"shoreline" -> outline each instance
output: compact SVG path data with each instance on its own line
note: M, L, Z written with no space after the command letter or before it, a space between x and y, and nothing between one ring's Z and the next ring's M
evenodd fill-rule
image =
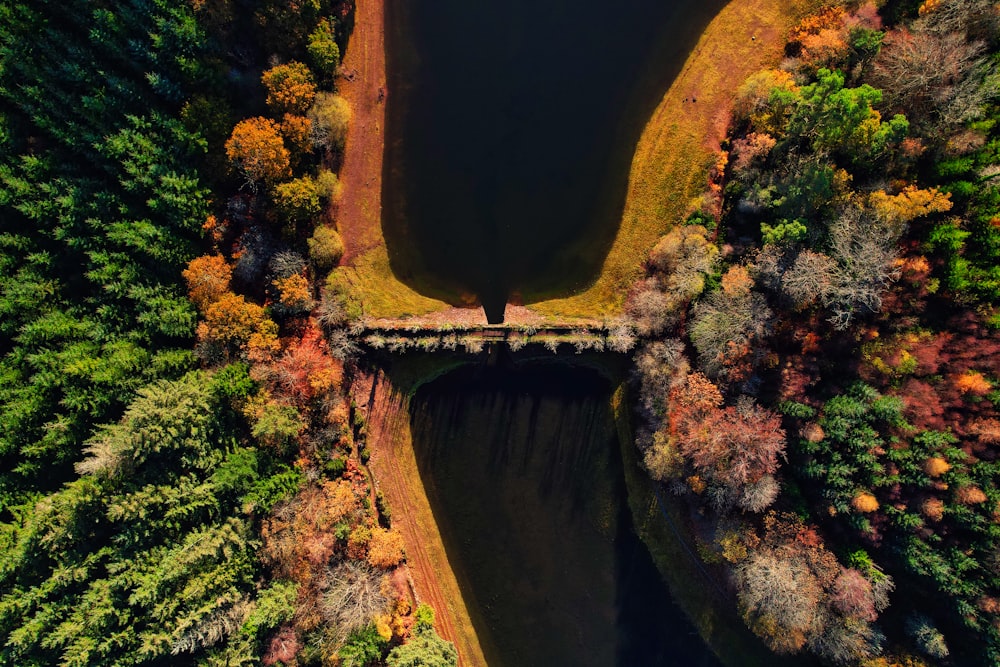
M386 104L392 93L387 88L385 37L385 0L357 0L354 28L348 42L337 83L338 91L349 103L352 115L348 130L341 173L343 196L329 214L335 223L346 247L342 263L350 284L365 305L366 316L396 318L424 315L450 308L449 304L420 294L400 281L392 272L381 225L383 166L385 143Z
M518 305L507 303L506 324L532 324L554 320L603 320L621 314L629 288L641 277L646 256L658 239L695 209L708 189L710 175L729 124L730 110L735 92L749 74L779 60L786 32L805 14L825 4L824 0L732 0L709 22L681 70L646 123L632 157L621 223L601 270L590 287L570 296ZM393 92L386 88L385 0L358 0L354 30L347 46L338 87L353 109L341 173L345 196L331 211L346 246L341 271L364 305L365 315L375 319L403 321L415 318L443 322L487 324L482 307L460 307L423 295L399 280L392 270L381 223L386 104Z
M823 0L732 0L712 19L643 130L632 159L621 224L600 272L590 287L574 295L527 304L528 308L544 316L608 317L621 313L629 289L643 274L646 257L660 237L682 221L708 190L710 174L728 128L732 103L737 89L750 74L780 59L787 32L802 16L824 4Z
M369 315L380 315L377 309L372 313L369 300L408 303L412 316L425 315L450 308L446 303L421 296L397 280L391 271L381 225L382 167L383 163L386 85L384 25L386 0L358 0L354 27L341 69L349 75L338 80L339 93L349 102L352 112L341 175L345 195L331 213L345 244L343 266L347 267L349 279L366 304ZM407 566L417 598L431 604L436 614L436 628L442 637L454 643L459 653L459 664L468 667L487 667L479 640L463 600L420 480L409 439L409 419L405 398L396 394L385 378L367 376L351 390L357 404L366 406L373 455L369 463L376 489L383 488L390 506L397 514L394 524L404 536ZM486 316L477 309L484 322Z

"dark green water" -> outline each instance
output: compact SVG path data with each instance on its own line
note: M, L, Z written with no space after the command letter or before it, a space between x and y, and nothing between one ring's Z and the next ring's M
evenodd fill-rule
M383 224L394 272L420 290L457 303L460 292L479 296L491 321L500 321L507 298L533 300L575 292L593 281L612 242L620 220L630 163L641 130L706 25L727 0L563 0L490 2L470 0L389 0L387 4L389 89Z
M510 369L463 367L419 388L412 402L413 441L421 474L452 565L459 579L491 667L651 666L712 667L719 665L682 611L673 603L645 547L633 531L610 402L610 383L593 370L549 364Z

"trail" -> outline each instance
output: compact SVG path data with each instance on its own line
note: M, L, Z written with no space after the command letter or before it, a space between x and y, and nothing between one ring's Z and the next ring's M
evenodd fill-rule
M379 375L361 375L352 384L352 391L356 404L367 411L367 435L371 456L368 464L390 508L392 524L403 536L406 552L406 560L418 602L427 602L436 612L436 628L441 636L455 643L462 667L486 667L486 661L456 578L449 561L420 477L410 435L408 400Z
M384 32L384 0L357 0L355 12L355 24L341 68L342 74L337 80L338 92L350 103L352 115L348 130L343 164L340 175L345 194L340 203L331 211L345 244L345 263L382 243L381 220L382 167L384 143L386 76Z

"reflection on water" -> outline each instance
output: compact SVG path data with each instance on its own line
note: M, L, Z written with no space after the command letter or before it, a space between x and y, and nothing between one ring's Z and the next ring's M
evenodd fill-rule
M716 662L682 611L673 603L648 554L633 531L626 500L621 457L609 404L611 387L593 370L541 364L518 369L463 368L422 387L412 401L413 441L424 482L451 560L465 592L491 666L677 665L686 667L715 666Z
M584 288L595 276L614 237L621 214L632 155L643 126L680 69L707 22L724 6L726 0L506 0L502 2L459 0L390 0L387 5L389 82L384 229L395 273L454 301L459 291L475 292L496 320L511 291L550 296Z

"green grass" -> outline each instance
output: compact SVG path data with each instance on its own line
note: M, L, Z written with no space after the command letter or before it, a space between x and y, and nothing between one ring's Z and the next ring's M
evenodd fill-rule
M397 279L391 269L387 250L384 244L373 248L354 260L352 264L344 269L353 295L360 299L364 305L365 316L375 318L401 318L417 316L445 309L451 306L447 303L422 295Z

